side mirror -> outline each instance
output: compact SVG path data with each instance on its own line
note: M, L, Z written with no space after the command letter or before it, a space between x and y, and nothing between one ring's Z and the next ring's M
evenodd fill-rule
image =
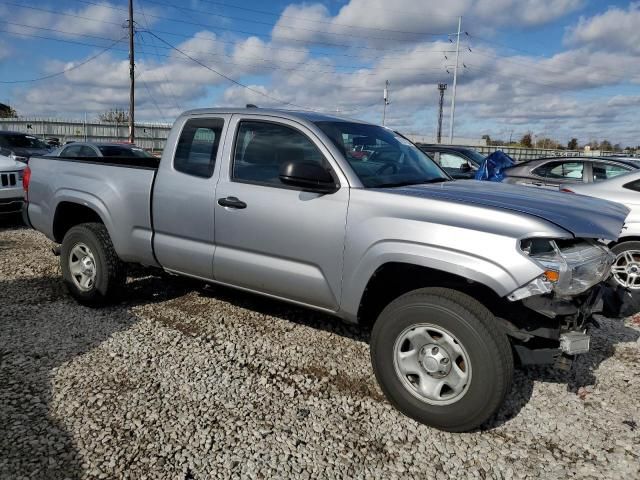
M279 179L283 184L300 188L307 191L322 193L333 193L339 189L330 173L319 164L312 162L298 162L290 161L282 164L280 170Z
M472 169L468 162L467 164L465 161L460 167L460 171L463 172L467 173L471 171Z

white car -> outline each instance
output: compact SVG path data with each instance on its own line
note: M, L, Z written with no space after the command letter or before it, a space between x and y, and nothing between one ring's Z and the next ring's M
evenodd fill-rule
M3 155L0 155L0 215L20 212L24 201L24 192L22 182L24 169L26 168L26 164Z
M608 246L616 256L616 260L612 268L613 278L621 285L633 290L640 290L640 171L633 172L617 176L610 179L598 182L567 185L560 190L562 191L586 195L624 204L630 210L621 234L617 242Z

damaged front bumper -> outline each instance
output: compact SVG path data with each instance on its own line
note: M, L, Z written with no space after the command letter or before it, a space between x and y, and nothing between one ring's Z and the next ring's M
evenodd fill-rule
M562 297L552 294L530 296L524 299L509 303L499 320L506 334L511 337L514 349L522 365L543 364L553 364L564 369L569 368L574 355L588 353L590 346L589 329L598 325L592 315L603 311L603 297L611 287L603 283L599 283L581 294L573 297Z

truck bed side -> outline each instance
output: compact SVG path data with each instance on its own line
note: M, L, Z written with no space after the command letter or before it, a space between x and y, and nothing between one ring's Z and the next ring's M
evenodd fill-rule
M107 228L116 251L122 260L150 265L157 265L152 250L152 227L150 199L157 168L156 159L122 159L106 160L70 159L51 157L33 157L29 163L31 174L28 198L28 215L30 223L53 241L61 242L64 231L64 215L76 215L89 209L98 215Z

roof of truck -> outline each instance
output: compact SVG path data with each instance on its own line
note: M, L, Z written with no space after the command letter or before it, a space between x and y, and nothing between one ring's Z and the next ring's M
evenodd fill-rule
M279 109L252 107L247 108L207 108L195 109L184 112L183 116L215 114L246 114L269 115L293 119L304 120L311 122L326 121L345 121L359 123L368 123L360 120L348 118L311 111L295 110Z

